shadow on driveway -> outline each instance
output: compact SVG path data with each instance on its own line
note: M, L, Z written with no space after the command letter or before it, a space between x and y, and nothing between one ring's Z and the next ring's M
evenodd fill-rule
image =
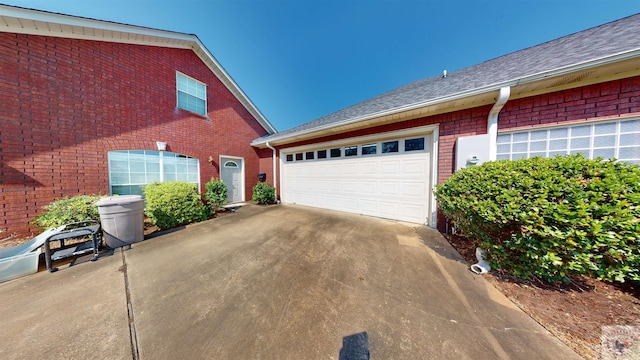
M42 273L0 284L0 337L5 345L0 348L0 359L44 358L57 359L80 358L119 359L131 357L145 359L389 359L579 359L579 357L511 303L481 277L471 274L464 262L437 231L422 226L298 206L282 205L266 207L244 206L231 215L196 224L138 243L96 262L77 265L52 274Z

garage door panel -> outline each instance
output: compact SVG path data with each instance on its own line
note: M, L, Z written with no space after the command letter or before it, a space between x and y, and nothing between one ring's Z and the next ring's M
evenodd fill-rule
M429 152L416 152L364 156L360 155L348 158L285 162L282 165L283 202L293 203L355 213L418 223L426 223L429 211L431 161Z
M379 201L378 204L378 210L382 217L390 218L394 218L398 214L399 210L399 205L397 202L393 202Z
M379 193L383 195L399 196L400 195L399 188L400 186L397 182L383 181L381 183L380 181Z
M359 172L361 176L373 176L377 175L377 163L371 162L364 162L359 165Z
M419 197L421 198L426 196L426 190L424 183L418 182L403 182L401 189L402 189L401 194L402 196L413 197Z
M376 211L377 206L377 202L374 200L359 199L358 201L359 203L357 208L361 209L363 214L370 215L374 215Z
M399 172L399 164L396 159L396 161L387 161L381 162L380 167L381 171L380 172L381 175L397 175Z
M403 173L406 174L420 174L425 175L428 170L427 160L409 160L404 162L403 163Z
M377 183L375 182L370 182L364 181L360 183L360 193L368 195L375 195L377 192Z
M358 191L358 181L354 180L350 181L346 181L342 182L343 190L343 192L350 193L357 193Z

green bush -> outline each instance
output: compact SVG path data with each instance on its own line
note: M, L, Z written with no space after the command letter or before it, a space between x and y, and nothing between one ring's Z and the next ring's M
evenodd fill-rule
M270 204L274 202L275 194L275 187L271 186L267 183L257 183L253 188L253 192L252 201L256 202L261 205Z
M43 207L47 211L37 217L31 222L36 226L43 229L54 227L58 227L65 224L87 220L99 220L98 208L95 203L103 196L95 195L80 195L73 197L68 197L56 200Z
M589 160L580 155L550 158L537 158L510 161L496 161L464 169L452 175L448 181L436 187L436 196L441 210L465 236L487 251L487 257L492 267L504 269L520 278L538 277L550 281L567 281L569 275L584 275L608 281L640 280L640 167L610 160Z
M226 204L227 196L227 186L219 179L215 178L211 178L211 180L205 184L206 192L203 196L210 210L214 212L223 205Z
M186 182L172 181L170 182L162 182L149 184L145 187L144 192L146 199L146 208L145 212L149 220L156 226L162 229L166 229L194 222L205 220L208 218L209 210L202 200L195 184Z

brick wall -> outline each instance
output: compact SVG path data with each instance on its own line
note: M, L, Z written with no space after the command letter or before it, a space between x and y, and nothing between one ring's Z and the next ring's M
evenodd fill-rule
M245 158L246 193L249 198L260 166L258 154L248 143L267 133L261 126L196 55L190 50L5 33L0 33L0 153L0 228L26 237L38 229L29 228L28 222L42 211L42 207L57 198L89 193L109 194L107 152L113 150L139 149L156 150L156 141L167 141L169 151L200 158L201 186L213 176L219 177L219 154L238 156ZM175 74L176 70L207 84L208 116L204 117L176 108ZM210 155L214 158L213 164L206 162Z
M508 101L500 114L499 121L499 130L507 130L533 127L537 126L573 122L601 120L618 117L623 115L640 114L640 76L612 81L530 97Z

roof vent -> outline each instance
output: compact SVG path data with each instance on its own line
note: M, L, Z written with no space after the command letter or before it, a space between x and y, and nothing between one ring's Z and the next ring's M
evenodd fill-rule
M447 77L447 70L445 70L447 69L443 70L443 74L442 77L445 78Z

